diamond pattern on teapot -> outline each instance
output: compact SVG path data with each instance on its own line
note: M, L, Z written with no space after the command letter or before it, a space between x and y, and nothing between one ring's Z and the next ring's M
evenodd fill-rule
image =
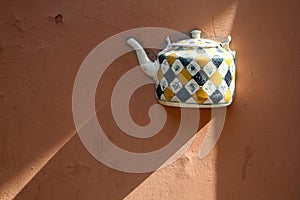
M219 57L218 50L212 50L205 52L205 49L201 49L203 54L198 54L196 58L185 58L180 56L180 53L177 54L173 52L159 55L159 60L160 66L157 74L156 91L156 95L159 100L177 103L198 104L205 105L230 103L233 98L235 86L235 66L233 58L231 55L227 55L225 58Z
M193 61L192 61L187 65L187 69L192 76L194 76L199 70L200 72L201 67L199 66L197 62Z
M172 68L173 70L176 75L178 75L184 68L184 67L180 61L176 59L174 63L173 61Z

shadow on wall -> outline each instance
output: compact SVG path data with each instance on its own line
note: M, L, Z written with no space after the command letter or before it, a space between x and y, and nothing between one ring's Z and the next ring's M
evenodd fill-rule
M139 174L121 172L108 167L99 162L91 156L82 144L78 136L74 135L59 151L38 173L22 190L15 199L113 199L123 199L141 183L153 173L137 173ZM110 98L114 85L125 72L130 69L130 64L120 70L120 68L131 56L130 60L135 60L135 55L132 53L122 56L113 63L105 73L99 83L96 96L96 103L98 119L108 138L118 146L131 152L149 152L159 149L169 142L176 135L180 121L180 108L165 107L168 115L168 119L163 129L156 135L147 139L140 139L128 136L121 131L115 123L110 108L111 103ZM149 123L148 112L150 106L157 102L154 95L154 86L151 84L139 88L134 94L131 99L130 108L131 113L138 113L132 116L136 123L143 126ZM210 120L210 110L206 109L201 112L201 122L199 125L199 129L205 126ZM183 145L188 141L180 141Z
M218 144L217 172L217 199L241 199L245 200L260 199L270 199L275 200L288 199L293 200L300 199L300 173L299 169L300 163L300 139L299 135L300 111L300 93L295 91L300 80L299 55L299 28L295 28L299 22L299 1L284 1L278 2L249 0L251 1L239 1L238 11L234 22L232 31L234 48L237 52L237 80L236 101L228 108L226 121L223 132Z
M299 171L299 138L296 124L300 123L299 118L299 94L295 92L299 78L296 57L290 57L294 51L299 53L297 38L298 33L294 26L299 20L296 10L300 8L297 1L292 1L281 3L253 1L239 2L235 22L231 24L219 17L224 15L226 19L232 19L228 5L233 5L236 1L195 1L182 7L179 1L154 1L149 4L142 5L138 2L121 2L113 1L101 2L55 3L51 1L44 1L37 13L34 1L28 1L23 6L21 2L5 3L0 8L7 10L0 13L8 23L1 30L6 41L1 41L0 52L2 74L8 74L4 80L5 95L1 95L1 103L6 109L6 115L1 115L1 155L1 189L1 197L17 195L16 199L123 199L152 173L136 174L119 172L103 165L94 159L86 150L76 135L71 134L75 129L73 124L71 104L72 89L76 73L83 59L93 47L111 35L131 28L147 26L167 27L184 32L195 27L201 28L207 35L224 37L229 34L232 24L233 49L237 51L237 66L238 80L236 100L228 109L226 123L218 146L216 199L297 199L300 178ZM152 151L161 147L173 138L178 126L180 111L174 108L167 108L168 122L162 131L156 136L143 141L126 136L113 124L110 108L111 89L122 73L137 65L136 59L133 53L119 57L105 73L105 88L98 87L96 99L99 120L109 133L108 137L116 144L126 149L138 152ZM148 85L139 89L132 98L131 105L138 104L140 98L147 103L143 106L130 107L132 113L137 113L133 118L140 126L149 123L147 116L149 105L155 102L153 86ZM210 110L201 110L200 130L210 120ZM279 106L283 97L278 91L284 91L290 94L289 107ZM62 12L62 23L57 23L48 16L56 16ZM36 161L47 160L38 166L41 170L35 170ZM120 9L127 13L127 17L120 16ZM67 142L59 146L62 140ZM53 148L53 152L47 153Z
M1 197L11 198L17 195L16 199L80 199L84 198L89 199L97 198L120 199L126 196L152 173L138 174L122 173L106 167L97 161L87 152L74 133L71 105L72 90L75 76L80 64L89 50L107 37L124 30L141 26L151 26L166 27L185 32L195 27L204 27L203 31L213 36L219 35L219 31L216 26L211 27L212 13L215 9L226 10L228 5L231 1L219 3L202 1L196 1L192 4L186 5L186 9L190 11L188 16L185 10L181 10L180 2L169 2L153 1L149 4L142 5L137 3L110 1L100 3L96 2L62 3L47 1L37 5L35 1L19 2L4 2L0 9L6 9L1 14L8 23L1 30L2 37L0 55L3 66L1 73L7 75L3 79L5 91L1 91L1 105L6 108L6 115L1 115L1 140L3 144L1 148L1 177ZM110 97L111 87L98 89L96 102L102 103L96 106L99 110L98 117L111 135L107 135L112 141L126 149L142 152L152 151L161 147L173 138L178 126L180 112L175 108L167 108L168 122L160 134L148 140L143 141L136 139L125 137L111 121L110 101L102 96ZM107 71L108 83L114 84L118 78L115 74L126 71L137 64L133 53L131 59L122 57L112 65L111 71ZM137 98L145 98L148 106L154 102L153 86L145 86L135 94ZM148 107L131 107L132 111L138 114L132 117L139 124L143 125L149 123L146 115ZM210 110L202 110L200 129L210 120ZM118 16L121 7L128 16L115 20L111 16ZM132 105L138 103L132 97ZM177 19L178 14L183 17ZM221 36L228 36L224 32ZM202 10L199 14L199 6ZM140 17L149 14L150 16Z

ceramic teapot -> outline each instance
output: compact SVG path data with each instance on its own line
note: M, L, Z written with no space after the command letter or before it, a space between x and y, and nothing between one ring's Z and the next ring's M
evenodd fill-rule
M164 105L180 107L203 108L222 107L230 105L232 103L235 87L235 75L236 71L235 60L235 56L236 52L230 49L229 44L231 40L230 35L223 43L207 39L200 38L201 31L197 30L191 31L192 38L171 43L169 36L166 38L167 46L163 50L158 53L157 58L154 62L150 61L140 44L133 38L128 39L127 42L136 52L142 70L149 76L154 79L156 86L156 96L159 102Z

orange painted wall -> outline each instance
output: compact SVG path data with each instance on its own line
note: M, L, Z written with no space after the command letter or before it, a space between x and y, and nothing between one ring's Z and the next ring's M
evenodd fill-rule
M220 1L213 0L173 1L109 1L43 0L14 1L2 0L0 4L0 199L97 199L205 199L230 200L247 199L300 200L300 137L299 133L300 115L300 101L299 84L300 80L299 15L300 4L297 0L277 1L266 0L262 1L255 0L241 1L228 0ZM72 116L72 89L76 74L82 61L93 48L108 37L129 29L148 26L164 27L186 33L195 28L202 30L207 37L223 37L232 34L232 49L237 50L237 85L235 102L227 110L227 115L224 129L216 147L205 159L199 160L197 153L206 132L210 117L210 110L201 110L200 131L197 135L190 149L185 155L170 166L152 173L136 174L124 173L108 168L94 159L85 149L77 135ZM144 141L123 136L112 121L105 122L112 141L126 148L133 148L137 151L153 150L162 146L169 141L178 125L180 112L173 108L166 108L169 115L167 126L157 137ZM97 89L96 106L99 120L110 119L109 100L112 87L123 73L137 65L135 54L131 53L121 57L111 65L102 81L107 86ZM148 106L144 108L136 107L134 103L144 102L148 105L155 103L153 86L145 86L142 90L138 90L132 98L131 112L136 114L132 118L139 124L145 124L150 121L147 116ZM54 18L61 13L62 18Z

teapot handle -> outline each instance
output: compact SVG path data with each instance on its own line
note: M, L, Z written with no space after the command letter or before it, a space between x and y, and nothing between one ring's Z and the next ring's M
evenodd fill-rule
M166 40L167 44L167 46L170 46L171 45L171 41L169 36L167 36L165 40Z
M231 50L229 44L230 46L231 39L232 39L230 35L229 35L226 40L222 43L222 47L226 50L232 53L233 53L234 57L236 53L236 52Z

